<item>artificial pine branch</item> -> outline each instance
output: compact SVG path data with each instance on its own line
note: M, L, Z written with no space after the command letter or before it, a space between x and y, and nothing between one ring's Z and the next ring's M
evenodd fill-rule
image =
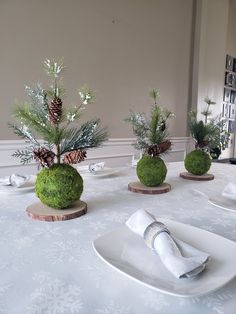
M30 163L33 159L34 158L33 151L30 149L26 149L24 150L18 150L14 153L13 154L12 156L19 158L20 158L20 162L23 164L25 164Z
M149 92L149 94L154 100L154 104L151 111L150 120L147 119L144 113L133 113L132 110L130 116L124 120L132 124L133 132L137 139L134 145L136 149L142 150L146 152L150 151L149 147L153 145L156 147L160 145L167 140L168 134L166 128L166 123L169 118L173 116L172 112L156 104L157 97L159 96L159 92L154 89ZM155 148L161 155L164 151L161 149ZM170 144L169 146L166 150L170 149Z
M93 91L84 85L79 91L81 103L72 109L66 110L63 107L63 102L61 98L65 93L64 87L57 83L61 81L59 77L64 69L63 60L56 61L47 59L44 63L45 72L53 79L52 86L48 89L43 89L39 83L32 88L27 86L26 90L31 101L20 104L17 104L14 113L14 117L20 122L20 126L11 123L10 126L18 136L22 137L31 144L26 150L18 151L13 155L19 157L23 163L30 161L34 156L40 162L42 166L46 166L50 167L54 163L56 157L57 163L61 163L61 156L66 153L73 151L77 151L81 149L87 149L100 146L108 137L106 129L101 127L100 120L96 119L87 122L83 124L78 128L69 128L69 124L77 122L80 118L85 105L93 102L94 96ZM74 153L67 159L67 163L71 160L81 162L86 156L86 151L83 151L83 158L78 158L78 151L76 154L77 158L71 158ZM41 138L45 141L41 146L33 134L32 130Z
M61 146L61 155L74 150L82 149L86 149L95 147L99 147L104 141L107 137L107 132L105 128L101 128L99 119L97 119L90 121L86 122L78 129L72 128L67 131L65 139L62 141Z

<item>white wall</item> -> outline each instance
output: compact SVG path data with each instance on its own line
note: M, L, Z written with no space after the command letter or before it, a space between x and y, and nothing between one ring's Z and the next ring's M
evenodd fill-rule
M176 118L170 122L170 136L186 136L186 118L188 101L190 74L191 41L192 21L192 0L48 0L0 0L0 67L1 71L0 80L1 91L0 96L1 111L0 118L0 140L16 139L12 131L7 127L14 105L14 99L25 100L24 84L29 85L41 80L45 85L48 81L42 68L43 59L63 56L67 67L64 77L64 82L67 89L67 96L64 101L64 105L70 105L78 102L76 91L79 86L86 83L96 90L97 100L94 105L88 106L84 119L97 116L101 118L104 125L108 126L111 138L128 138L133 136L130 126L123 121L129 114L129 110L140 111L149 111L152 103L148 96L149 88L158 88L161 93L160 103L164 105L176 113Z

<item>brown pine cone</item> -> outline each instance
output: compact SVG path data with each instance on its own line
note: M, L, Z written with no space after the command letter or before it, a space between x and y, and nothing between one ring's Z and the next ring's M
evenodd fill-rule
M76 150L72 151L64 155L63 162L66 164L74 164L84 161L84 160L87 156L86 155L86 151L80 150Z
M195 145L195 149L203 149L207 147L209 143L209 141L207 140L202 141L201 143L197 142Z
M60 121L62 114L62 100L58 97L54 97L54 98L51 102L48 108L49 112L49 120L54 124L58 123Z
M150 146L149 146L148 150L148 154L152 156L152 157L156 157L160 155L162 153L169 149L171 145L171 142L169 140L165 140L167 141L161 143L161 144L157 145L159 144L154 144Z
M161 143L159 146L161 150L161 154L162 153L168 150L171 146L171 142L169 140L165 140L167 141Z
M157 157L161 152L160 148L158 144L151 144L153 145L149 146L147 153L153 157Z
M51 151L44 147L39 147L41 148L34 149L34 152L33 150L35 160L40 163L42 167L49 167L53 165L54 163L55 153Z

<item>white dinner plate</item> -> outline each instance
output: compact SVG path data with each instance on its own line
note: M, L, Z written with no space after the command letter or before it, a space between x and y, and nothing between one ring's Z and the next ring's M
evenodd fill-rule
M0 193L3 194L17 194L30 192L34 191L35 187L35 185L33 184L28 186L22 187L17 187L19 188L10 185L8 186L0 186Z
M120 169L104 167L102 170L98 171L95 173L90 172L88 169L88 167L84 168L80 168L78 167L77 169L80 174L85 176L101 178L102 177L107 177L116 174L120 172Z
M168 226L174 236L190 244L198 249L206 252L210 254L211 258L204 271L194 278L181 279L177 279L166 269L157 255L145 245L143 239L129 230L125 225L98 238L93 243L93 247L100 258L110 266L130 278L152 289L176 296L185 297L193 297L206 294L218 289L233 279L236 275L236 269L235 265L236 255L236 243L223 237L195 227L165 219L160 220Z
M34 191L35 187L36 175L29 175L23 185L19 187L14 186L10 185L1 185L0 183L0 194L17 194L30 192ZM5 176L4 180L6 178Z
M221 195L217 195L217 196L212 197L207 201L213 205L218 207L229 211L234 212L236 213L236 200L230 199L225 197Z

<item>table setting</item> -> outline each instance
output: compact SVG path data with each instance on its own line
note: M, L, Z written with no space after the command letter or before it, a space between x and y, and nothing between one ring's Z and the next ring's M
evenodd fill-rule
M10 200L8 194L1 193L1 211L0 222L2 233L0 241L1 256L0 271L1 276L0 303L2 313L131 313L234 313L236 292L235 271L235 247L236 235L235 231L236 217L235 213L213 205L208 200L214 196L221 194L229 182L234 182L234 165L212 164L215 177L214 181L200 182L185 180L179 177L179 173L184 167L183 162L168 163L167 178L173 189L168 193L157 195L145 195L130 192L127 187L129 181L136 178L135 168L131 167L120 168L120 173L115 176L102 177L99 183L90 176L84 177L84 187L83 198L88 206L88 212L79 218L65 221L48 222L32 220L25 211L26 207L38 200L33 191L12 194ZM173 267L173 259L166 255L170 251L176 253L176 244L178 248L177 255L182 254L188 257L200 256L200 263L191 270L185 264L177 267ZM161 223L161 230L169 230L158 234L153 243L151 235L143 237L142 230L156 221ZM132 217L139 212L150 215L146 224L137 227L137 223L132 222ZM182 267L187 267L183 273L193 273L188 279L178 273ZM169 239L165 236L171 236L173 246L169 246Z

